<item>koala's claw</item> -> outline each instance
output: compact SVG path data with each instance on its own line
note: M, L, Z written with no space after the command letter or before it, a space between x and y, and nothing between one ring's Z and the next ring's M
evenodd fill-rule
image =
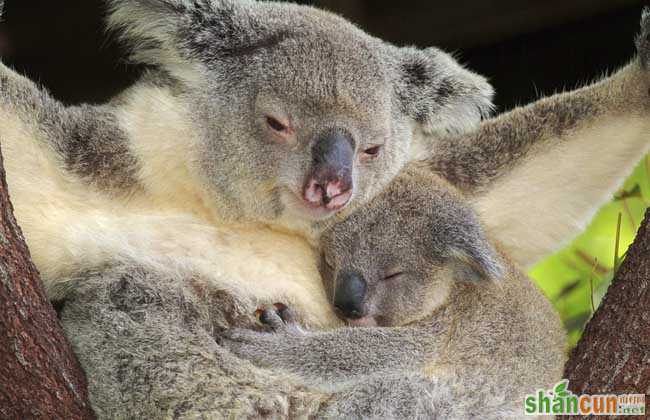
M646 7L643 11L642 15L640 33L637 37L636 41L636 45L639 58L641 63L643 67L647 69L650 65L650 7Z
M273 305L276 309L278 314L285 324L295 324L296 322L295 318L294 313L288 306L282 303L276 303Z
M282 303L276 303L272 305L257 309L255 315L258 322L262 325L270 327L272 330L277 331L295 323L295 319L293 313L289 307Z
M258 309L255 313L258 323L264 326L270 327L273 331L278 330L284 327L284 323L282 319L279 315L277 310L272 306Z

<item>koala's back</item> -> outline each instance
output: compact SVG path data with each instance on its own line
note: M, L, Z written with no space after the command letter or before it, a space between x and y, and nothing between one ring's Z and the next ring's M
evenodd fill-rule
M558 316L549 301L525 274L509 263L507 275L503 279L487 284L459 284L452 293L446 314L449 318L451 327L448 345L441 359L429 365L428 373L434 375L448 375L458 377L457 381L463 389L481 391L486 385L484 378L497 378L498 387L492 392L481 392L483 399L482 404L500 404L504 400L516 404L522 401L525 394L531 393L544 386L552 386L561 379L565 358L565 335Z

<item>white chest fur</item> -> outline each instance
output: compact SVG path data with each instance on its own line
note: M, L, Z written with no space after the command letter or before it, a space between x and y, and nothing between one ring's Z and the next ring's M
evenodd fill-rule
M249 296L261 303L285 302L308 316L306 322L316 327L339 325L324 292L316 265L317 257L312 247L302 238L260 227L215 226L178 209L162 207L159 200L153 204L141 199L123 202L92 191L80 182L59 169L57 160L42 142L33 141L39 134L25 126L15 116L0 110L3 123L0 132L9 188L17 219L22 228L34 260L52 298L65 291L64 283L77 273L113 262L133 263L182 276L197 275L216 286L231 291L239 296Z

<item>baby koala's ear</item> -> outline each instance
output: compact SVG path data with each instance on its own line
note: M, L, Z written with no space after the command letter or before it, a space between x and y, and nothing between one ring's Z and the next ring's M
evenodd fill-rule
M489 116L493 108L492 100L493 88L485 78L464 68L450 55L436 48L429 48L422 50L414 48L392 48L396 58L397 79L395 83L395 91L403 112L414 120L420 127L424 134L445 135L462 133L475 128L482 119Z
M503 276L505 271L502 261L493 247L480 232L477 236L470 237L458 244L452 246L449 251L450 263L455 280L462 281L472 281L476 282L485 281L499 281Z

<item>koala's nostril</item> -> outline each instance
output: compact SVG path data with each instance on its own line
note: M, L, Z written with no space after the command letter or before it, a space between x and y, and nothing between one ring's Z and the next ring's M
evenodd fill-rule
M339 180L337 180L333 182L328 182L325 189L328 200L341 194L342 192L342 182Z
M345 318L356 319L364 317L364 310L363 306L366 293L366 282L362 277L355 273L343 272L338 275L334 299L334 305L341 313Z
M330 198L329 197L327 202L324 201L327 208L332 209L339 209L346 205L350 200L352 196L352 189L349 189L343 192L342 192L337 195Z
M335 181L327 183L324 189L325 193L323 196L323 203L328 207L336 208L341 207L346 204L349 200L352 192L350 187L346 185L340 180Z
M345 181L339 180L321 182L317 179L314 178L310 179L305 188L304 195L305 200L312 204L320 206L321 205L333 210L343 207L350 199L352 195L352 188Z
M361 311L356 309L352 309L348 314L348 318L357 319L362 317Z
M304 191L304 197L306 201L313 204L320 205L324 197L323 190L319 183L315 179L311 178L307 184Z
M361 307L357 307L352 304L344 304L338 303L340 304L335 304L335 307L340 313L344 318L351 319L358 319L363 317L363 312Z

